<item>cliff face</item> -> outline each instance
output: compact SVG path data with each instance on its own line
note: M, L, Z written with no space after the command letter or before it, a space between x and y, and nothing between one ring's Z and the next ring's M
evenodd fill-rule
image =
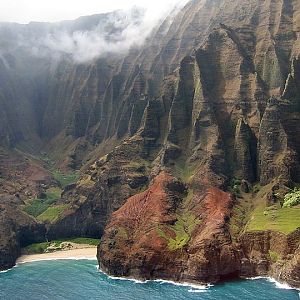
M297 34L299 28L298 19L299 9L298 4L285 1L239 1L239 10L233 4L225 1L220 5L223 9L216 17L221 24L211 31L202 45L193 49L181 62L180 67L163 81L159 98L149 103L140 134L146 143L152 168L149 180L153 179L148 190L128 199L123 206L112 215L104 233L98 252L100 266L110 274L143 278L158 278L192 281L213 282L233 277L243 277L269 275L299 287L298 264L299 236L295 230L299 225L299 221L288 230L278 228L272 231L265 231L252 223L261 215L268 215L268 209L274 209L274 223L282 211L278 208L281 191L299 181L299 151L297 139L299 113L297 106L299 99L296 81L299 50ZM179 204L174 205L168 215L172 220L162 220L160 209L153 207L151 194L160 196L160 192L152 193L165 170L186 184L189 192L188 196L182 195ZM242 180L238 193L234 186L230 189L234 196L222 191L230 186L229 181L234 178ZM265 187L263 194L253 190L250 185L258 182ZM165 205L164 209L169 209L170 201L168 192L160 203ZM132 225L132 219L143 223L136 227ZM257 212L259 207L265 207L266 211ZM142 211L138 216L134 213L136 209ZM145 224L148 214L153 217ZM298 206L294 211L299 217ZM239 18L235 18L235 13L240 13ZM277 244L281 244L283 249L278 249ZM159 191L167 191L161 187Z
M191 198L187 195L185 186L169 174L162 172L155 179L149 189L128 199L125 205L112 215L111 221L106 228L98 254L99 256L100 267L109 272L119 276L137 277L145 279L158 278L189 281L218 281L224 274L224 278L238 269L238 262L239 254L232 246L226 222L229 217L232 200L231 196L216 188L210 188L199 198L193 204L193 208L190 207Z
M76 64L65 55L58 58L46 54L35 56L27 49L32 45L19 40L18 36L27 37L29 41L36 41L36 48L41 37L60 32L71 34L108 27L106 35L112 34L110 39L116 39L115 28L107 21L115 18L114 13L78 19L72 23L46 24L31 23L27 26L2 24L0 33L2 44L1 68L2 76L3 127L2 141L7 144L26 147L33 151L31 146L32 142L40 149L45 142L51 145L43 148L55 153L55 158L62 157L61 161L72 167L80 167L89 150L81 154L80 145L85 145L87 150L112 138L118 143L125 137L134 135L141 126L144 111L150 101L158 97L162 80L177 68L182 59L200 46L208 38L206 42L208 57L203 56L204 64L210 64L207 68L203 65L201 69L206 82L217 80L223 83L221 76L228 76L225 98L229 99L239 98L241 103L239 109L251 116L252 128L260 126L256 110L261 113L265 106L260 84L265 84L268 92L277 94L278 90L283 87L289 72L290 58L296 56L299 50L297 39L297 4L283 1L241 1L234 3L223 0L213 1L191 1L177 15L167 17L160 25L156 27L141 49L133 49L127 54L111 54L90 63ZM231 73L217 74L218 63L225 63L231 48L238 53L231 56L233 65L229 68ZM11 110L7 100L15 102L13 106L21 110ZM223 61L217 62L218 51L223 53ZM210 97L221 97L224 92L220 90ZM214 31L221 22L224 32ZM230 85L235 86L235 95L230 93ZM208 83L207 93L214 89L213 85ZM216 73L210 74L208 69L215 68ZM137 14L135 22L139 22L141 17ZM229 79L238 73L240 77ZM228 48L221 52L221 47ZM239 58L236 63L233 58Z
M24 247L34 242L43 242L46 230L44 225L38 223L20 210L18 208L20 199L15 197L0 196L0 270L4 270L14 266L17 258L21 255L21 247Z
M300 282L299 279L299 229L288 235L281 234L283 233L268 231L262 232L248 233L241 236L241 246L244 253L244 256L241 261L241 268L240 272L242 277L263 276L271 276L280 281L286 282L292 286L298 287ZM272 256L272 253L276 253L277 257ZM271 260L270 257L270 252L271 254Z
M80 180L65 188L60 201L69 208L52 223L47 224L47 235L49 239L77 236L103 237L98 251L99 265L110 274L144 278L158 278L190 281L213 282L234 277L244 277L268 274L299 287L299 220L299 205L292 208L281 208L284 194L299 183L300 123L300 65L299 61L300 43L300 6L298 1L282 0L241 0L233 2L229 0L190 1L178 14L166 18L152 33L140 49L133 48L125 55L107 55L88 64L75 64L65 58L55 67L48 61L43 71L47 89L40 85L39 110L34 112L29 104L28 120L36 113L33 136L42 149L51 153L61 166L76 168L82 166ZM8 121L0 132L1 139L5 145L29 146L16 133L24 136L25 122L22 127ZM4 111L2 120L13 119L14 115Z

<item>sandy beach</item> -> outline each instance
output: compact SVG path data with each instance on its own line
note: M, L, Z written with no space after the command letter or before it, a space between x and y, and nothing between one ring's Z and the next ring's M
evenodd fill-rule
M36 261L46 260L65 259L96 259L97 248L95 245L94 247L90 247L86 248L76 249L57 251L49 253L37 254L27 255L23 255L19 257L16 263L19 264Z

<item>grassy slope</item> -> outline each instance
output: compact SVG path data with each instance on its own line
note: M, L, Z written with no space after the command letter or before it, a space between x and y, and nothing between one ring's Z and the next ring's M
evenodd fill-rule
M61 215L63 212L69 208L69 205L65 204L61 205L57 205L48 207L42 214L41 214L36 218L40 221L46 221L53 222L57 220Z
M236 203L233 208L232 213L230 224L230 231L233 238L236 238L239 234L245 227L249 219L249 216L251 211L253 207L253 200L251 196L251 194L247 194L241 193L242 197L241 198L237 198Z
M40 221L47 221L52 222L56 221L65 210L69 208L69 205L56 205L57 200L59 200L61 195L62 189L69 184L76 182L78 178L78 173L72 172L67 174L62 172L58 170L54 170L52 173L54 178L60 184L61 188L57 187L53 187L49 188L46 192L46 199L41 199L37 198L30 201L26 204L23 210L30 215L36 218Z
M44 212L59 199L62 191L61 189L56 187L51 187L53 188L49 188L46 192L46 197L45 199L41 199L37 198L30 201L25 205L24 210L27 213L32 216L37 217L43 213Z
M59 182L62 188L66 187L68 185L77 181L79 177L77 172L63 173L62 172L58 170L54 170L52 173L55 180Z
M288 208L281 208L278 204L267 208L263 205L258 205L250 215L250 219L246 226L246 231L265 230L270 230L279 231L287 234L292 232L297 229L300 225L300 205L294 207Z
M257 190L257 193L249 194L242 193L240 198L237 199L237 203L233 209L233 214L231 220L230 228L233 236L237 236L241 232L270 230L278 231L287 234L293 232L300 226L300 205L289 208L282 208L279 203L269 206L266 205L266 194L272 189L272 184L262 187Z
M201 221L194 216L194 215L190 213L185 211L181 215L177 215L177 220L174 225L165 226L167 225L165 225L157 228L157 231L159 235L160 236L167 240L169 250L173 251L176 250L181 249L186 245L187 245L191 237L192 232L193 232L197 225L201 223ZM167 231L171 231L174 233L174 237L169 236L166 232L165 229L167 229Z

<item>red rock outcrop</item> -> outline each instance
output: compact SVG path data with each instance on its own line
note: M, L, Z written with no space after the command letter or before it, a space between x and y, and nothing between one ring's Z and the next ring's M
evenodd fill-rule
M232 200L230 195L216 188L208 188L204 195L195 196L198 202L194 208L190 211L185 210L185 187L166 172L161 172L153 181L148 190L129 198L123 206L113 214L105 230L98 252L100 267L110 274L117 276L126 276L145 279L157 278L206 282L214 282L226 277L235 276L239 269L239 253L233 246L227 228Z
M186 194L185 187L172 176L162 171L154 180L147 190L128 199L123 206L112 215L105 229L101 242L98 248L99 267L110 275L144 279L165 279L169 280L208 283L237 278L245 278L259 276L270 276L280 281L286 282L295 287L299 287L299 245L300 239L299 230L287 235L279 232L270 231L252 232L244 233L233 241L229 228L229 222L232 212L233 200L230 194L222 191L217 188L206 188L205 192L195 193L192 199L185 198ZM272 258L272 253L277 256Z
M109 224L106 229L104 237L98 255L100 259L101 268L112 274L119 276L141 277L147 279L152 278L154 273L159 274L165 277L164 273L168 272L169 276L173 273L175 277L178 267L175 261L179 253L167 251L167 245L166 240L159 235L158 226L165 224L173 224L176 220L176 210L180 205L186 191L186 187L166 172L161 172L154 180L149 189L128 199L125 204L119 210L112 214Z

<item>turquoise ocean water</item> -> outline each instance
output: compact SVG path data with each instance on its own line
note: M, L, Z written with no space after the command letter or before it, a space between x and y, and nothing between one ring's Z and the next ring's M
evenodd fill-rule
M140 283L132 281L113 279L98 271L96 260L54 260L52 261L46 261L34 262L20 265L6 272L0 273L0 300L13 300L17 299L34 300L49 299L53 300L66 299L74 300L79 299L125 300L172 300L178 299L199 300L221 300L230 299L253 300L285 300L300 299L298 291L286 287L264 279L237 281L212 286L208 288L198 288L194 286L183 286L165 282L151 281L144 283Z

